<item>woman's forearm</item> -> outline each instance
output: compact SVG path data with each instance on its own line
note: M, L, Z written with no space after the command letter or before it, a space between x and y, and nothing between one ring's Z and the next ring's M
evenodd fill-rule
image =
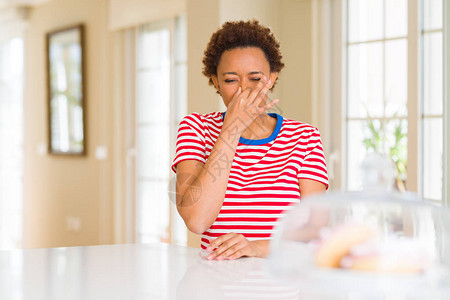
M239 128L225 123L213 148L206 162L189 185L182 194L179 201L177 201L177 207L189 230L195 233L202 233L213 223L219 212L223 204L232 163L241 133Z

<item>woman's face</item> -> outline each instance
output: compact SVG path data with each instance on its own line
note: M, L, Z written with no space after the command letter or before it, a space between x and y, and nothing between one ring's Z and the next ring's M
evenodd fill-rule
M227 107L240 86L243 92L246 88L254 89L258 83L262 78L266 77L266 81L270 79L273 85L277 76L277 73L271 73L269 63L266 58L263 51L259 48L255 47L249 47L245 48L237 48L223 52L217 68L217 76L212 76L212 79L215 86L219 91L223 99L224 103Z

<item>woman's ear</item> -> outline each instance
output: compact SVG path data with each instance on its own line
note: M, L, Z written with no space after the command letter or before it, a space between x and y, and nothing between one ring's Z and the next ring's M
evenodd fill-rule
M272 89L273 85L274 85L275 81L276 80L278 76L278 72L271 72L269 78L271 81L272 82L271 85L270 89Z
M211 81L212 80L214 85L216 89L216 90L220 92L218 79L216 75L212 75L211 77Z

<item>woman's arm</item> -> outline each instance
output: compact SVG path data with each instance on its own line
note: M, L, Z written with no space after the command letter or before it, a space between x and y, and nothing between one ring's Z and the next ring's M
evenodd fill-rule
M267 93L271 85L271 80L267 81L261 80L255 89L252 90L248 89L242 92L238 89L231 102L229 103L225 120L217 140L205 164L192 160L188 160L178 163L177 168L177 208L179 213L184 220L188 229L197 234L202 233L211 226L218 214L222 206L225 195L229 175L237 146L242 132L258 117L277 103L277 101L273 101L265 106L260 105L266 99Z
M205 164L201 162L193 160L186 160L177 164L177 182L176 186L177 192L177 208L180 215L184 220L186 225L190 231L199 234L203 233L213 222L217 216L223 203L231 165L240 135L234 136L225 128L223 128L215 145L213 148L209 157Z
M303 179L299 179L299 184L300 194L302 198L310 195L326 191L326 186L325 184L315 180L307 179L305 179L301 178Z

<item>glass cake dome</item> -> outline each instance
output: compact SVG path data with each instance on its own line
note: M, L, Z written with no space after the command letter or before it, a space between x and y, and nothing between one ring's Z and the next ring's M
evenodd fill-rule
M318 299L450 299L450 209L425 203L412 193L397 193L388 191L387 187L393 178L393 168L387 160L376 154L366 158L363 164L364 189L360 192L346 193L331 193L314 196L304 199L287 213L274 233L269 258L271 275L280 280L299 287L304 295Z

